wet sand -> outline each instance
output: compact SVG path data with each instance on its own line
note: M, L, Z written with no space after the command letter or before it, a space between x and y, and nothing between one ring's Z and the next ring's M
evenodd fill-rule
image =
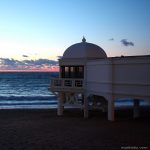
M138 119L132 119L132 109L125 109L117 110L115 116L117 117L115 122L107 121L107 114L100 111L91 111L89 119L84 119L83 116L82 111L78 109L71 110L69 109L65 110L63 118L56 115L56 109L50 110L0 110L0 150L115 150L133 147L145 147L145 149L150 149L150 108L141 109L141 117Z

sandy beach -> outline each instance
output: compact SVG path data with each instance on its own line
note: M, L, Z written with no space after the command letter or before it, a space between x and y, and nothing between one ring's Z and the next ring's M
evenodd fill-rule
M74 110L66 109L63 117L58 117L56 114L56 109L49 110L45 109L33 110L14 110L0 110L0 150L110 150L114 149L115 150L129 148L137 148L142 147L146 149L150 148L150 108L141 109L141 117L138 119L132 119L132 109L122 109L116 111L116 121L114 122L107 121L106 114L99 111L91 111L89 119L84 119L83 116L82 111L78 109Z

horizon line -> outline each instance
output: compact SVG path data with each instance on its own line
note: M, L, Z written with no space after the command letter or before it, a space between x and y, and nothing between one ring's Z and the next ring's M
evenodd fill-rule
M0 73L5 72L59 72L59 70L0 70Z

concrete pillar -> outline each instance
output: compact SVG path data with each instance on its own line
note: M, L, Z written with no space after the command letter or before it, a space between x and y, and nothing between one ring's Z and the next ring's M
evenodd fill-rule
M88 100L86 96L84 96L84 118L88 118Z
M139 106L140 104L139 99L134 99L133 102L134 102L133 111L133 118L138 118L140 114Z
M108 103L108 120L110 121L114 121L115 118L114 117L115 110L114 101L113 100L109 100Z
M63 110L64 108L63 104L65 99L65 93L61 92L59 93L58 102L57 115L60 116L64 115L63 114Z

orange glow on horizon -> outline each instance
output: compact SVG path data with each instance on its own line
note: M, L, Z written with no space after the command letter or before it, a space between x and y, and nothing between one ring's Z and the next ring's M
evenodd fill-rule
M5 72L58 72L60 71L48 70L0 70L0 73Z
M55 69L48 69L34 70L0 70L0 72L59 72L59 68Z

